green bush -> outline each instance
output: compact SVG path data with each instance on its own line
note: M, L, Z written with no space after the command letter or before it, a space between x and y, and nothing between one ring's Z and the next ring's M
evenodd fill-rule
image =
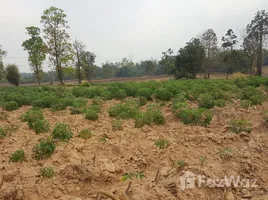
M242 101L241 101L240 105L242 108L247 109L253 104L250 103L252 102L248 100L244 100Z
M238 133L245 132L250 133L252 130L252 125L248 120L244 119L237 119L239 120L234 120L231 122L230 129L231 131L238 134Z
M57 123L56 126L53 131L52 134L53 139L59 139L61 141L69 141L73 136L73 134L71 130L69 125L67 124L61 123Z
M169 141L164 139L160 139L156 141L155 144L155 145L161 149L167 148L169 144Z
M144 97L139 97L139 106L143 106L147 104L147 99Z
M10 157L10 161L15 162L21 162L25 160L26 158L25 154L23 150L18 150L14 152Z
M225 107L226 105L226 101L223 99L219 99L215 100L215 106L220 107Z
M165 100L163 101L168 101L172 98L173 94L168 90L164 88L160 89L156 92L155 98L156 96L156 99Z
M153 90L149 88L141 88L138 90L138 94L140 97L144 97L148 100L152 100Z
M264 97L263 93L259 90L250 86L249 87L245 87L242 91L240 95L241 100L249 100L251 103L251 105L261 105L264 99Z
M182 102L186 102L187 101L186 94L187 93L182 92L180 93L175 95L173 100L173 104Z
M112 107L108 110L109 114L111 117L115 117L123 119L127 119L134 118L139 114L139 110L137 104L133 103L130 103L129 102L122 104L123 103L118 104L113 107Z
M50 125L48 121L44 119L39 119L35 120L32 124L32 127L31 125L32 130L34 130L36 134L47 133L50 129Z
M214 105L215 105L213 96L209 94L201 94L198 100L198 104L200 108L205 108L210 109L214 107Z
M40 175L43 177L51 178L52 177L55 175L55 171L54 171L53 167L44 167L40 168Z
M82 108L86 107L86 106L88 102L89 101L85 98L78 98L76 99L75 99L73 103L73 107L78 108Z
M21 116L20 118L22 122L28 122L29 126L31 127L33 123L37 120L43 120L44 118L42 110L37 108L32 108L22 115Z
M98 112L96 110L92 109L88 109L87 108L85 117L87 120L91 120L94 121L98 120Z
M190 109L183 109L177 112L176 115L184 124L199 125L207 127L210 123L212 119L212 114L209 110L202 108L194 108Z
M118 100L123 99L127 97L127 94L125 90L121 89L116 88L118 89L114 90L113 89L112 96L113 94L113 98L120 99Z
M0 139L1 139L5 138L7 134L5 129L1 127L0 128Z
M10 111L17 110L19 107L18 103L14 101L9 101L11 102L7 102L4 107L5 110Z
M122 121L120 120L113 120L112 123L112 130L115 131L119 131L123 130L122 123Z
M87 139L91 138L93 134L92 133L89 129L83 129L83 130L79 132L78 137L85 139Z
M70 108L70 114L73 115L82 114L83 113L83 109L74 107Z
M96 105L100 107L104 104L104 102L102 98L100 97L94 97L92 101L92 105Z
M55 150L56 148L56 147L53 141L48 139L46 140L41 140L40 143L35 146L32 151L32 157L37 160L45 159L51 156Z

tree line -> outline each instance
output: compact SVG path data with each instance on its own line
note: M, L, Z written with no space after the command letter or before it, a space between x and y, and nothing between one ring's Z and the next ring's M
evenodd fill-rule
M29 38L22 43L22 47L28 54L28 61L35 78L40 85L42 81L52 81L55 76L62 84L64 79L72 79L76 78L81 85L83 79L89 81L93 78L131 77L149 75L147 76L167 74L176 78L196 78L197 74L202 73L205 79L209 79L211 74L215 72L226 73L226 77L235 72L250 73L248 74L261 76L263 66L268 64L268 52L267 48L268 28L268 13L264 10L258 11L252 20L247 26L242 36L242 42L239 43L237 36L232 29L228 29L225 35L221 37L222 44L219 46L219 39L213 29L208 29L199 37L192 38L184 47L180 48L177 53L170 49L162 53L162 57L160 61L153 59L142 61L139 63L135 63L130 59L124 58L119 62L109 62L103 63L101 67L95 65L96 56L94 52L88 50L82 41L76 40L72 43L68 31L69 27L66 14L63 10L52 6L44 11L41 17L41 23L42 29L32 26L26 27ZM4 79L15 85L19 85L21 75L16 64L8 64L4 67L3 59L7 54L0 44L0 81ZM51 72L43 72L43 62L48 59Z

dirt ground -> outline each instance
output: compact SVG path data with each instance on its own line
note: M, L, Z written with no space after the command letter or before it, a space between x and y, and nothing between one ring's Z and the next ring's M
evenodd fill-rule
M198 126L188 126L179 121L172 113L171 108L167 105L162 108L166 119L166 124L159 126L154 125L141 128L134 128L134 122L130 120L123 120L123 131L112 131L111 123L112 119L108 114L107 109L120 101L113 100L106 102L99 116L99 120L95 122L86 120L83 115L70 115L68 110L54 113L48 109L44 110L45 118L49 120L52 129L58 121L70 124L75 137L68 143L58 142L56 150L50 158L41 161L37 161L31 158L32 149L39 140L48 137L50 133L38 135L28 128L27 124L19 121L19 116L27 111L31 107L24 107L19 110L10 112L7 121L0 121L0 126L12 125L18 125L19 129L0 141L0 199L9 200L13 199L26 200L96 200L98 191L106 191L112 193L120 200L173 200L177 199L186 200L240 200L245 199L268 200L268 130L260 114L264 109L268 109L268 101L261 106L256 106L246 110L239 107L240 103L236 102L223 108L213 108L214 116L211 124L207 128ZM214 179L226 176L239 176L249 179L257 179L258 188L243 188L239 187L221 188L213 188L205 187L181 190L180 176L186 171ZM231 119L242 118L249 119L253 125L253 129L251 133L234 134L227 129ZM129 192L128 198L123 197L123 191L128 187L129 180L123 183L120 179L125 172L144 171L145 178L141 180L133 179ZM18 149L23 149L28 159L22 163L10 163L9 156ZM40 178L39 171L41 166L53 166L57 174L51 178ZM229 160L222 160L217 154L218 150L229 146L233 150ZM89 128L93 132L94 136L86 141L77 137L78 132L85 128ZM165 149L160 150L154 144L160 137L170 140L170 145ZM187 165L178 169L171 168L174 160L184 160ZM106 143L102 143L98 140L105 133L109 138ZM199 160L201 156L206 156L206 161L202 166ZM98 199L108 199L104 196L99 195Z

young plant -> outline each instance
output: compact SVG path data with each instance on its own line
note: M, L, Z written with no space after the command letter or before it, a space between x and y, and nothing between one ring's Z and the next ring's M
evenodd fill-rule
M4 109L8 111L13 111L18 109L19 107L18 103L14 101L9 101L11 102L7 102L4 106Z
M156 141L155 144L155 145L161 149L164 149L168 147L169 143L169 141L164 139L160 139Z
M83 112L83 110L81 108L73 107L71 108L70 109L70 114L73 115L82 114Z
M10 157L10 161L15 162L22 162L26 159L25 152L22 150L18 150L14 152Z
M89 129L83 129L83 130L79 132L78 137L82 138L86 140L92 137L93 134L92 133Z
M217 155L219 155L219 156L222 160L226 160L231 158L232 156L232 149L230 147L226 147L222 149L220 149L218 150Z
M115 131L119 131L123 130L122 123L122 121L120 120L113 120L112 123L112 130Z
M35 146L32 151L32 157L37 160L45 159L46 158L50 157L56 148L56 147L53 141L49 139L45 140L41 140L40 143Z
M8 116L8 113L4 111L0 111L0 120L7 120Z
M45 119L37 119L39 120L34 121L31 126L32 130L34 130L36 134L46 133L50 130L50 126L49 122Z
M41 168L40 169L40 175L43 177L51 178L52 177L55 175L55 172L53 167L43 167Z
M5 129L1 127L0 128L0 139L1 139L5 138L7 134Z
M124 182L128 180L132 180L133 178L140 179L141 179L141 180L145 177L144 172L137 172L139 171L132 173L126 173L122 176L121 181Z
M102 143L106 143L108 139L108 136L105 134L98 140Z
M177 167L182 168L184 167L186 163L185 162L184 160L178 160L180 161L176 161L175 164L176 169Z
M90 120L94 121L98 120L98 112L96 110L92 109L88 109L87 111L86 109L86 114L85 118L88 120Z
M213 96L209 94L201 94L198 100L198 104L200 108L205 108L210 109L214 107L215 105Z
M53 131L52 134L53 139L57 139L61 141L69 141L73 136L73 134L71 130L69 125L64 123L57 123L56 126Z
M238 134L242 132L250 133L252 130L252 125L248 120L244 119L240 119L238 120L234 120L231 122L230 129L231 131Z
M207 158L204 156L200 156L199 160L202 166L203 166L206 161Z

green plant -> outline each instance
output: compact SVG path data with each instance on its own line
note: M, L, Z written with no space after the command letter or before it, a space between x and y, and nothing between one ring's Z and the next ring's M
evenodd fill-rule
M123 104L122 103L118 104L113 107L112 107L108 110L109 114L111 117L115 117L123 119L135 118L139 113L139 111L138 107L136 103L132 103L128 102Z
M48 121L44 119L38 119L34 121L31 126L32 130L34 130L36 134L45 133L49 131L50 129L50 125Z
M245 109L249 109L247 108L251 107L252 103L251 105L251 101L247 100L242 100L240 104L241 107Z
M83 130L79 132L78 137L85 139L87 139L91 138L93 134L92 133L89 129L83 129Z
M0 127L0 139L1 139L5 138L7 134L5 129Z
M87 120L91 120L94 121L98 120L98 112L96 110L92 109L88 109L87 108L85 117Z
M141 180L145 177L144 172L137 172L139 171L132 173L126 173L122 176L121 181L124 182L127 180L132 180L133 178L140 179L141 179Z
M168 89L162 88L160 89L156 92L155 98L156 96L156 99L164 100L165 101L169 101L172 97L173 95Z
M149 88L140 88L138 91L138 96L143 97L144 97L148 100L152 100L153 90Z
M53 131L52 134L53 139L59 139L61 141L69 141L73 136L73 134L71 130L69 125L64 123L57 123L56 126Z
M230 129L231 131L238 134L239 133L243 132L250 133L252 130L252 125L248 120L244 119L237 119L239 120L234 120L231 122Z
M209 94L201 94L198 100L198 104L200 108L205 108L210 109L214 107L214 105L215 105L213 96Z
M102 143L106 143L108 139L108 136L105 134L98 140Z
M204 156L200 156L199 160L202 166L203 166L203 165L205 162L207 158Z
M122 121L120 120L113 120L112 123L112 130L115 131L119 131L123 130L122 123Z
M80 108L75 107L71 107L70 110L70 114L73 115L82 114L83 112L84 111Z
M40 143L35 146L32 151L32 157L37 160L45 159L46 158L50 157L56 148L56 147L53 141L49 139L45 139L47 140L41 140Z
M18 150L14 152L10 157L10 161L15 162L21 162L25 160L26 159L25 152L22 150Z
M143 106L147 104L147 99L144 97L139 97L139 106Z
M225 107L226 105L226 101L223 99L219 99L215 100L215 106L220 107Z
M155 144L155 145L161 149L167 148L169 144L169 141L164 139L160 139L156 141Z
M230 147L226 147L222 149L218 149L217 156L218 154L221 159L226 160L232 157L232 149Z
M38 120L44 120L44 118L42 110L38 108L33 108L27 111L27 112L20 116L21 121L23 122L27 122L29 127L32 128L33 128L33 123Z
M11 102L7 102L4 107L5 110L10 111L17 110L19 107L18 103L14 101L9 101Z
M181 168L185 166L185 161L183 160L178 160L180 161L176 161L175 165Z
M43 177L51 178L52 177L55 175L55 172L53 167L43 167L41 168L40 169L40 175Z

